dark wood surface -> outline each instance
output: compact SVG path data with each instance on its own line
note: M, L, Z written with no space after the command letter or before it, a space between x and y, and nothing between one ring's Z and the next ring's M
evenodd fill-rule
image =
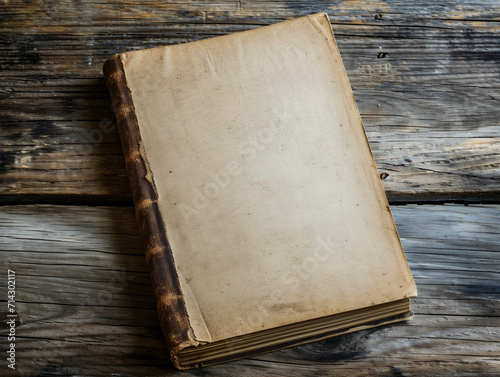
M20 375L71 375L158 376L175 374L167 356L157 317L155 302L132 207L35 205L31 206L5 206L0 209L0 226L3 231L0 247L0 266L5 275L8 267L16 272L17 290L17 311L22 324L18 326L17 359ZM419 291L419 297L412 302L415 316L410 322L351 334L312 344L213 367L178 374L191 376L204 375L246 376L265 375L291 376L342 375L475 375L480 373L496 375L500 372L500 238L500 209L498 205L408 205L393 207L393 212ZM2 318L6 316L4 306L1 310ZM6 324L2 321L2 331L6 332ZM7 371L3 363L1 376Z
M267 375L292 376L341 375L500 375L500 118L500 4L496 1L388 1L150 1L38 1L0 0L0 272L4 277L0 287L0 352L7 354L7 269L16 271L16 307L20 322L16 329L16 371L9 371L5 357L0 365L0 375L52 376L73 375L156 376L176 374L167 358L158 323L151 285L133 215L131 196L109 96L102 75L102 62L112 54L143 48L190 41L245 30L322 10L328 13L403 242L420 293L414 304L415 318L412 322L363 332L193 372L184 375Z
M497 1L432 2L405 2L261 1L220 1L216 3L185 0L154 2L87 1L83 3L46 1L25 2L10 0L1 4L0 47L1 86L0 177L3 183L0 189L3 201L56 202L62 199L78 203L82 201L131 203L116 127L109 123L114 116L102 75L102 63L113 54L136 49L190 41L249 29L317 11L328 12L380 172L390 174L384 181L391 202L445 200L454 199L488 201L497 200L500 190L497 182L500 172L500 144L498 122L500 34L499 27L500 8Z

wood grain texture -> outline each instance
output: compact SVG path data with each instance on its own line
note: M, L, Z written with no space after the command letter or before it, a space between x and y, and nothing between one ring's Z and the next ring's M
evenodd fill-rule
M498 1L365 1L188 1L40 1L0 0L0 202L131 204L131 194L109 96L101 72L104 60L115 53L201 39L249 29L324 10L329 15L389 199L394 202L463 201L498 201L499 196L500 132L497 104L500 98L500 10ZM17 352L18 371L9 375L44 376L79 375L160 376L177 374L169 363L159 325L150 279L132 207L41 206L0 206L0 264L5 278L8 267L16 271L18 315ZM412 322L363 332L185 374L189 375L366 376L371 375L411 376L500 375L500 329L500 206L404 206L392 208L421 295L412 303L417 316ZM6 351L6 286L0 283L1 351ZM0 375L9 373L2 363Z
M136 49L191 41L248 29L319 11L328 12L361 113L369 139L389 197L392 202L446 200L498 201L500 166L500 130L497 110L500 97L500 49L499 4L495 1L430 2L276 1L223 1L211 2L182 0L165 2L107 1L66 2L9 0L0 2L0 197L3 202L21 201L43 202L109 202L132 203L113 114L101 71L104 60L112 54Z
M283 376L371 376L375 375L412 376L498 375L500 371L500 250L500 205L472 206L453 205L441 206L393 206L393 212L419 291L419 297L412 302L416 317L410 322L356 333L197 371L176 372L170 364L160 329L150 280L132 207L41 206L0 206L0 263L4 276L9 268L16 272L16 302L20 323L17 328L17 363L19 376L87 375L151 376L182 375L253 376L257 374ZM0 285L1 317L6 318L6 289L4 284ZM6 349L6 324L1 321L1 349Z

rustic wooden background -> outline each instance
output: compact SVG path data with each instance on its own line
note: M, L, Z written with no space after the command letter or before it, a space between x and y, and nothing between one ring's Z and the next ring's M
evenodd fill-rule
M156 315L155 304L132 209L132 202L111 105L101 72L103 61L114 53L189 41L245 30L320 11L328 13L417 285L420 295L414 302L415 319L411 322L353 334L313 344L182 374L186 375L256 376L377 375L500 375L500 30L500 3L496 1L279 1L106 1L0 0L0 313L0 375L47 376L84 375L159 376L176 374L167 358ZM7 369L7 269L16 270L16 372Z

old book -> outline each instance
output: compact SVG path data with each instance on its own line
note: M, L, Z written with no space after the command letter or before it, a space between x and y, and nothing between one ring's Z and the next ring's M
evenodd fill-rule
M158 304L159 316L171 359L178 369L203 366L410 318L409 298L416 295L416 289L397 233L327 15L316 14L257 29L211 39L120 54L106 61L104 72L115 108L137 215Z

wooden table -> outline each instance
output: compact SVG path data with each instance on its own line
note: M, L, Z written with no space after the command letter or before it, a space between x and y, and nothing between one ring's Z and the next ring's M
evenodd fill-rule
M73 2L4 0L0 2L0 225L1 375L46 376L80 375L159 376L176 374L168 360L159 327L151 285L133 213L132 201L110 102L101 71L103 61L114 53L194 40L240 31L319 11L326 11L329 15L418 289L419 297L412 302L416 317L410 322L362 332L188 373L182 376L215 375L229 376L404 375L500 375L500 112L500 9L498 1L433 2L283 1L97 1ZM7 367L9 323L7 282L9 270L15 271L16 372Z

